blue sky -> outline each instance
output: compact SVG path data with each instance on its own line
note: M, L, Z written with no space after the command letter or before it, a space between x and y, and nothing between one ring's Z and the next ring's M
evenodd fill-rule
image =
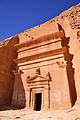
M62 12L65 10L66 10L72 6L77 5L80 1L80 0L0 0L0 41L15 35L26 30L27 29L28 29L43 23L51 19L56 16L57 16Z

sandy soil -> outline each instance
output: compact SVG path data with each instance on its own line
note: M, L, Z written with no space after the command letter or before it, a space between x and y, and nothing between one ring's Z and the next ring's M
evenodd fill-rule
M80 120L80 108L78 107L77 106L72 108L73 109L66 110L62 111L64 110L49 111L51 112L47 111L32 111L24 109L16 109L12 107L6 106L4 107L0 107L0 120Z

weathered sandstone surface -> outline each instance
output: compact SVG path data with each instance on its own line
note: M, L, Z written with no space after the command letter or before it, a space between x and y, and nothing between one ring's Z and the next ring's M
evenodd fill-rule
M25 31L17 35L0 42L0 57L1 55L0 62L1 69L0 72L0 105L9 105L17 107L25 107L26 110L33 111L33 110L38 111L43 111L47 110L50 111L59 110L63 110L60 115L64 114L65 116L69 113L67 113L68 109L79 113L80 99L80 3L76 6L72 7L58 16L52 19L45 23ZM77 113L75 113L76 119L78 118ZM73 116L74 112L70 112ZM53 115L53 112L49 114ZM66 115L65 113L66 110Z

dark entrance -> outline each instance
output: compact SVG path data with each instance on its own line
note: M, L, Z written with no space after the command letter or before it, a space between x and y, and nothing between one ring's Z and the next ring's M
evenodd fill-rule
M42 98L42 93L36 93L35 96L35 109L33 110L40 111L41 110Z

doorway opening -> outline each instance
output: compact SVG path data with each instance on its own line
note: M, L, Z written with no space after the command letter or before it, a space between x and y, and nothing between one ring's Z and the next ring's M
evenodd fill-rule
M39 111L41 110L42 98L42 93L36 93L35 96L35 106L34 110Z

